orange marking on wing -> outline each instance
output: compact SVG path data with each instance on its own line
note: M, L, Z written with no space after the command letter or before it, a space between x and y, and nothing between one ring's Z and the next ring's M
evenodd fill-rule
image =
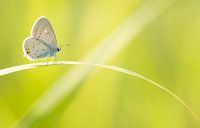
M27 46L26 48L26 53L29 54L31 53L29 48Z

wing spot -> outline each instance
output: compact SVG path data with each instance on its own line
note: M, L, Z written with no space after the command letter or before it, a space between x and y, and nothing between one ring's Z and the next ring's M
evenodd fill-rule
M29 48L27 46L26 49L25 49L27 54L30 54L31 53Z
M39 58L41 56L36 56Z
M42 49L43 51L45 50L43 49Z

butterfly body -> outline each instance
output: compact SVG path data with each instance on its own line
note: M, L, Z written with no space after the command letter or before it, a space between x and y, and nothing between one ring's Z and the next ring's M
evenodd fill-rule
M32 28L31 32L31 36L26 38L23 43L23 44L22 48L25 55L29 60L34 60L49 57L53 57L57 54L56 53L60 51L60 50L57 46L56 38L52 27L50 23L47 18L43 17L38 18Z

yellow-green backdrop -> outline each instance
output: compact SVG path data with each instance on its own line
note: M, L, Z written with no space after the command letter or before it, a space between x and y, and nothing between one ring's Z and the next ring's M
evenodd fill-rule
M58 55L58 60L64 60L85 61L115 65L138 72L159 83L173 92L187 103L200 118L200 0L91 0L0 0L0 69L13 66L29 63L34 63L23 57L22 47L22 43L25 38L30 35L31 26L39 16L46 16L50 21L56 34L58 45L70 43L70 47L64 47ZM0 77L0 127L5 128L16 127L23 128L27 127L36 128L198 128L200 125L184 106L168 94L153 86L149 82L126 75L100 68L88 69L84 66L63 65L65 66L59 66L43 67L5 75ZM52 104L49 108L45 107L55 98L57 104ZM34 110L34 106L40 103L40 107ZM47 61L44 59L35 62ZM66 90L73 87L70 91Z

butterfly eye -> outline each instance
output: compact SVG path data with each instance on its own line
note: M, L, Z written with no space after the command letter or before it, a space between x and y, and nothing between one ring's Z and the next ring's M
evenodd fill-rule
M57 48L58 53L61 49L59 48Z

